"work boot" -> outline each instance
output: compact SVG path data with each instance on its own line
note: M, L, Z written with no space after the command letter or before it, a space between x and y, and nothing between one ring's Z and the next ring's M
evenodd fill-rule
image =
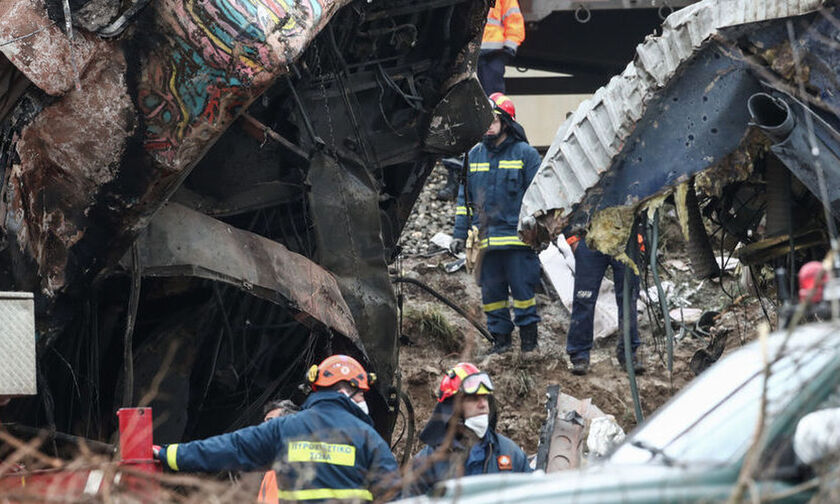
M633 352L632 361L635 374L642 375L645 371L645 366L637 352ZM620 366L623 370L627 370L624 348L616 348L616 356Z
M523 353L533 351L537 348L538 332L538 328L537 323L532 323L532 324L520 327L519 332L521 343L521 352Z
M572 373L579 376L586 375L589 369L589 359L581 359L579 360L572 360Z
M493 346L489 352L491 354L498 354L503 353L507 351L511 348L512 342L511 334L501 334L491 333L494 339L494 343Z

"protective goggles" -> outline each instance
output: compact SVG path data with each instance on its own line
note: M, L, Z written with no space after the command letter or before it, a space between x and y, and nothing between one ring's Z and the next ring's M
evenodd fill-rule
M460 388L462 392L468 395L476 394L480 392L482 386L486 389L486 393L492 393L494 389L491 379L487 374L482 372L469 375L463 379Z

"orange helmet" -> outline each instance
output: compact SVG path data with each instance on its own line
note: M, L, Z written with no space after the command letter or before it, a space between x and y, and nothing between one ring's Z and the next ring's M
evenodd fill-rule
M307 374L307 379L311 385L313 390L329 387L343 381L347 382L353 387L365 391L370 391L370 386L375 383L376 377L374 373L367 373L360 363L353 358L345 355L334 355L327 358L318 365L311 366Z
M489 98L492 103L494 110L503 112L510 116L511 119L516 120L516 113L513 101L501 92L497 92L490 95Z
M481 395L492 394L494 388L492 382L487 374L480 371L475 365L466 362L462 362L457 364L445 374L440 384L438 395L438 402L442 402L460 391L468 395Z

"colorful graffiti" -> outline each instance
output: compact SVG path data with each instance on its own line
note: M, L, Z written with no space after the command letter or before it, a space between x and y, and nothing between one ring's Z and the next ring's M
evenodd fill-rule
M286 65L297 58L331 16L346 0L165 0L155 5L162 41L149 57L142 73L137 100L145 123L145 149L159 162L177 171L195 159L181 159L177 152L187 142L211 142L230 125L244 107L263 92L277 76L285 72Z

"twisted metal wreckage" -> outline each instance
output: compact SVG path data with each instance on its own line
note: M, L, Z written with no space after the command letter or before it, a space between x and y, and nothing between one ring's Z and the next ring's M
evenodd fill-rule
M622 257L637 215L673 196L695 270L701 278L718 272L700 215L708 216L722 229L724 246L731 250L739 241L745 245L734 252L745 265L775 264L789 266L823 256L832 241L826 231L840 215L840 133L840 104L837 86L839 10L833 3L820 0L704 0L669 15L659 36L652 36L638 46L635 60L584 103L560 127L537 176L525 196L520 215L520 232L533 243L552 240L567 227L586 234L589 244L605 252ZM706 202L701 215L697 196Z
M276 394L292 395L307 365L332 352L346 352L363 359L380 377L372 414L381 432L391 432L398 403L396 300L386 266L398 253L397 240L411 208L437 157L463 152L479 138L491 115L473 71L488 4L485 0L412 1L284 0L176 0L121 2L113 0L0 0L0 166L3 175L0 290L32 290L36 295L39 396L15 401L3 411L4 419L103 440L113 432L115 407L148 401L161 413L155 435L162 441L194 438L255 422L264 401Z

